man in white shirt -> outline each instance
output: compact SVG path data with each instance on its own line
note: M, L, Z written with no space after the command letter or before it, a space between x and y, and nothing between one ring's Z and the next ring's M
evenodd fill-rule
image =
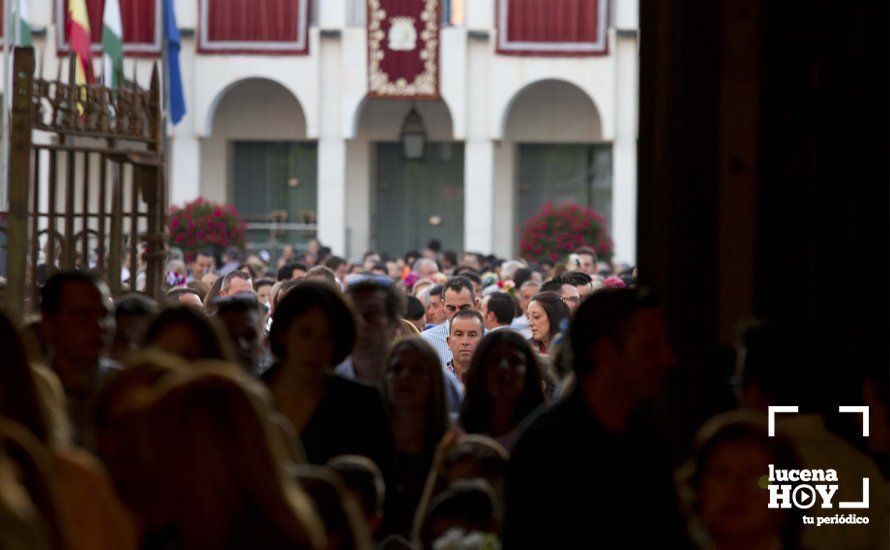
M446 340L454 358L447 365L447 369L451 371L464 383L474 353L485 332L484 322L480 313L474 310L459 310L452 318L450 324L450 333Z

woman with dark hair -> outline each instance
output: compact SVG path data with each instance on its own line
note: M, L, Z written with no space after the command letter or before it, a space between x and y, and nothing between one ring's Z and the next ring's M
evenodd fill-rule
M146 331L145 344L180 357L190 362L202 359L215 359L235 363L235 355L228 338L218 319L208 317L194 307L183 305L169 305L157 316Z
M396 469L387 503L383 533L410 536L414 513L422 495L426 479L433 462L437 446L449 429L448 410L445 391L443 370L436 351L422 338L415 336L398 341L393 347L385 364L383 377L384 403L388 411L396 446Z
M564 330L563 324L568 322L571 314L569 309L557 292L542 292L535 295L529 303L526 315L532 336L529 342L537 352L543 355L548 355L551 345L555 340L556 335Z
M691 460L677 473L678 486L688 517L690 532L700 547L719 550L746 549L799 549L801 518L792 510L768 508L769 492L761 485L769 465L773 464L778 469L799 469L799 463L791 442L780 433L773 437L769 436L765 418L746 412L734 411L713 417L698 431Z
M545 402L544 391L539 363L533 351L518 333L508 330L490 332L479 342L466 376L466 391L460 417L461 427L468 433L488 435L510 450L516 435L516 429L527 415Z
M269 337L272 352L276 362L260 377L270 390L279 411L289 419L299 433L309 462L322 465L333 457L343 454L357 454L373 459L385 474L390 472L393 455L393 440L379 391L375 388L334 375L333 368L351 354L356 338L356 324L353 311L335 287L318 281L301 282L285 295L274 312Z

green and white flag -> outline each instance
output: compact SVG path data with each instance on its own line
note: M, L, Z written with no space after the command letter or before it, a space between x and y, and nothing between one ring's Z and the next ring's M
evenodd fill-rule
M102 46L104 53L104 65L103 76L105 85L116 87L120 85L123 72L123 36L119 0L106 0L103 15Z
M28 7L29 0L17 0L17 9L16 13L17 23L15 31L15 44L22 46L32 46L32 34L30 22L29 5Z

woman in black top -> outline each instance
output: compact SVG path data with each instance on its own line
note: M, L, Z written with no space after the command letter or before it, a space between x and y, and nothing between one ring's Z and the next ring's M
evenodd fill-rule
M396 533L409 537L415 512L423 492L425 482L432 465L437 446L449 429L448 411L444 385L444 375L438 356L433 348L420 336L399 340L393 347L385 364L384 377L384 402L390 418L396 445L396 470L390 484L383 530L384 534Z
M355 343L356 327L353 312L335 288L323 282L309 281L299 283L281 300L275 311L269 337L276 363L262 375L263 382L269 387L279 411L289 419L299 433L308 461L314 464L323 464L333 457L343 454L357 454L371 458L385 473L390 471L393 458L393 439L379 392L376 388L335 376L332 369L349 356Z
M510 330L500 330L487 334L477 347L467 373L466 392L460 417L461 427L468 433L482 434L493 438L509 450L516 435L516 429L529 414L545 402L540 366L533 351L518 333Z

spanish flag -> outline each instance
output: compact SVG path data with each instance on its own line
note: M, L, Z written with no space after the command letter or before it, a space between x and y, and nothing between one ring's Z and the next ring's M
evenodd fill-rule
M76 67L76 84L93 83L94 77L92 58L90 24L85 0L68 0L68 8L69 20L67 30L67 36L71 51L77 56Z

